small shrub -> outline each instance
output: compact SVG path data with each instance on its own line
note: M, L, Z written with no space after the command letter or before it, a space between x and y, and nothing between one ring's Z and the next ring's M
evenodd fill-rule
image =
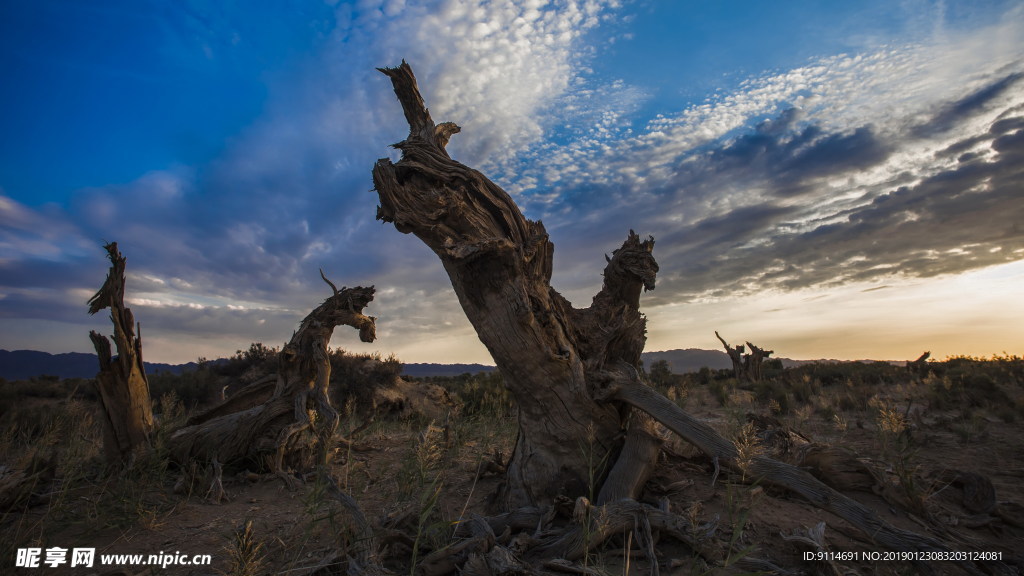
M378 354L355 354L347 352L339 347L329 353L331 368L331 379L330 396L332 404L336 406L350 406L352 413L362 415L371 413L373 409L374 395L375 390L381 387L390 385L401 375L403 368L402 362L392 355L384 359Z
M816 412L822 420L829 421L833 420L837 413L834 407L831 403L823 403L817 407Z
M503 419L515 416L516 406L511 393L505 384L504 375L498 370L472 374L466 373L456 376L439 376L423 378L422 380L442 387L462 402L461 414L469 418L482 418Z
M709 391L712 397L716 399L719 405L723 407L728 405L730 394L729 388L726 384L719 380L714 380L709 386Z
M1014 424L1024 413L1024 403L1017 402L1015 403L1006 403L998 404L992 407L993 415L1006 423Z
M195 370L187 371L177 374L163 371L148 375L151 399L158 400L167 394L173 394L185 408L192 408L215 401L220 398L221 389L227 384L221 384L221 380L209 364Z
M784 384L776 381L769 380L758 382L754 388L755 398L760 402L771 407L772 411L777 414L788 414L790 410L790 401Z
M808 374L804 374L800 376L802 377L790 379L788 388L797 402L801 404L808 403L821 392L820 382L811 378Z

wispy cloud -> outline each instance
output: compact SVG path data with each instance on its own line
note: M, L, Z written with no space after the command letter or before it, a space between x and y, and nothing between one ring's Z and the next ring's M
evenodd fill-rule
M594 49L581 41L604 20L613 17L621 3L616 0L572 0L505 2L478 0L447 0L438 3L396 1L362 2L357 10L347 3L338 7L335 40L347 50L361 50L360 57L380 65L396 65L404 58L414 65L423 92L430 95L429 107L436 121L455 120L473 137L453 140L450 150L467 164L486 167L500 164L542 139L552 123L552 105L578 84ZM404 137L404 126L392 134Z
M829 57L792 71L748 80L736 92L651 121L635 134L627 126L611 133L592 133L561 146L553 145L521 165L544 193L528 201L563 241L559 258L578 263L595 244L594 231L603 230L601 245L623 234L622 215L657 237L663 280L648 301L657 304L698 298L735 296L767 290L836 285L897 275L927 277L1021 259L1024 239L1017 224L1024 209L1012 201L1023 185L1020 168L1024 57L1019 18L1002 25L929 44L882 48L870 53ZM593 283L577 269L559 278L573 290Z

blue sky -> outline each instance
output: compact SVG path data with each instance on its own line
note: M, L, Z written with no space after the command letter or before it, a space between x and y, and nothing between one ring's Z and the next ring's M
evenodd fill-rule
M490 362L461 311L438 259L416 240L376 221L370 169L407 130L389 82L373 68L410 61L435 120L454 120L464 128L448 147L454 158L484 171L510 192L530 218L543 219L555 245L555 286L580 307L598 290L603 260L632 230L657 237L658 287L642 299L649 321L648 349L716 348L715 329L731 341L751 340L792 358L911 358L928 349L935 355L1020 353L1024 248L1024 11L1018 2L644 2L580 0L539 1L77 2L38 0L0 5L0 348L89 352L89 329L110 330L104 318L87 316L85 302L100 285L106 270L102 242L116 239L128 259L130 305L142 324L147 360L175 362L226 355L255 341L282 344L305 314L327 295L318 268L340 285L377 285L378 341L370 346L341 331L332 343L359 352L395 353L408 362Z

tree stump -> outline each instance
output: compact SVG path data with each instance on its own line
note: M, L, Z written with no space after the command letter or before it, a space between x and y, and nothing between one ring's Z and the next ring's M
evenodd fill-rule
M924 351L917 359L906 362L906 368L909 373L915 377L920 378L924 378L929 372L928 360L930 357L930 351Z
M113 357L110 342L107 337L95 331L89 333L99 359L100 369L95 380L100 400L105 456L108 466L118 466L129 462L136 448L147 444L154 425L149 387L145 372L142 355L141 325L137 324L130 309L124 306L125 276L126 258L120 253L116 241L104 245L112 264L103 286L88 302L90 315L109 307L114 330L113 338L118 355Z

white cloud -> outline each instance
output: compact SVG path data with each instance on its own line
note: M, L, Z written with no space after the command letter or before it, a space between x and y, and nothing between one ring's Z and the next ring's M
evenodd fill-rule
M860 54L825 57L800 68L783 73L749 79L736 90L675 113L667 111L647 123L637 134L615 131L594 130L563 145L545 147L521 163L529 167L522 176L537 182L540 187L567 190L607 183L632 195L669 186L690 161L699 161L706 148L723 146L763 121L774 118L789 108L800 113L792 129L814 125L827 134L844 133L865 126L875 127L880 138L907 141L905 132L927 120L939 106L970 94L994 78L1024 69L1024 20L1008 16L1000 25L982 30L942 34L943 43L884 47ZM929 172L925 165L935 162L933 153L956 140L957 133L926 141L906 142L889 167L876 169L872 183L882 183L908 166ZM688 207L688 211L704 216L759 201L760 192L746 185L731 190L726 177L717 191L714 203ZM1004 102L991 113L960 126L962 130L983 131L998 112L1024 100L1019 90L1003 95ZM675 199L686 206L686 198ZM853 176L867 181L862 173Z
M387 10L378 2L362 2L356 11L349 6L339 6L337 38L345 40L345 51L354 45L369 44L363 56L377 66L395 66L404 58L412 64L435 121L455 120L465 131L450 144L453 154L469 165L494 167L542 138L552 104L566 93L585 69L583 65L591 53L581 40L620 6L617 0L571 0L511 2L470 0L448 0L437 2L407 2L399 18L387 19L380 16Z

